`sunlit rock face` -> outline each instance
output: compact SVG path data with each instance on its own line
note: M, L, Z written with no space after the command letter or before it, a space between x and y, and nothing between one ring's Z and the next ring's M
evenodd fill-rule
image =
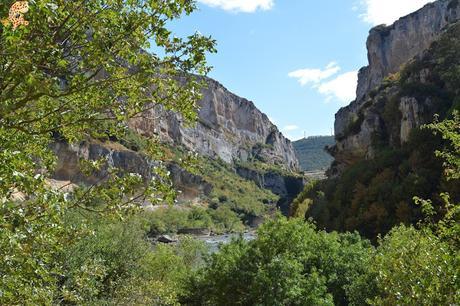
M371 29L367 42L369 65L360 70L357 91L357 99L347 106L339 110L335 117L335 127L336 145L329 150L335 159L334 167L329 171L329 175L340 175L341 171L358 160L365 158L373 158L375 149L372 143L385 136L389 145L394 146L402 145L408 141L411 131L432 119L432 112L434 103L430 97L419 93L415 96L405 93L397 83L385 81L394 77L412 60L422 60L426 55L428 49L454 24L460 20L460 0L441 0L429 4L417 11L400 19L390 26L379 26ZM410 80L418 84L439 87L436 83L430 69L423 69L419 71L411 71Z
M213 159L220 159L232 165L255 159L260 162L277 166L281 169L292 171L298 170L298 161L291 143L263 113L251 102L233 94L216 81L206 78L206 86L202 91L202 98L199 102L198 121L192 124L184 122L178 114L155 107L129 122L129 127L135 132L148 137L159 137L161 141L175 147L181 147ZM58 159L54 179L86 184L97 183L105 177L109 168L114 167L132 173L136 173L147 179L152 176L156 163L138 152L133 151L115 140L102 142L94 139L77 144L69 144L63 141L58 141L52 145ZM179 200L190 201L209 196L213 187L211 182L207 182L201 177L188 172L172 162L168 167L174 187L180 191ZM104 167L89 177L81 172L79 159L90 160L107 159ZM296 195L286 192L290 181L277 173L281 192L277 193L282 199L284 205ZM258 187L278 191L278 189L263 185ZM301 188L294 190L300 192Z
M420 55L437 39L447 25L459 20L460 16L460 1L456 0L442 0L428 4L421 9L411 14L400 19L390 26L378 26L372 29L367 40L367 44L369 65L360 70L357 91L357 100L360 100L373 89L381 83L384 78L390 74L398 72L403 64L414 57Z
M298 162L291 141L285 138L282 134L266 115L256 108L253 103L230 92L218 82L211 79L206 79L207 87L203 89L203 97L199 104L199 118L197 124L189 125L183 122L179 115L158 109L153 109L143 118L132 120L129 125L138 133L149 136L159 135L162 141L183 146L202 155L221 159L228 163L236 161L245 161L251 157L255 157L264 162L272 164L280 165L290 170L298 170Z

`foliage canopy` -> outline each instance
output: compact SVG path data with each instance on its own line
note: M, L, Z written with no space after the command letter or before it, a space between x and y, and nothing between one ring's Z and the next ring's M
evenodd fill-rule
M66 193L63 188L53 187L48 178L52 175L55 158L49 144L58 139L73 143L92 137L110 137L121 139L126 132L128 120L153 107L161 107L181 113L186 120L194 120L197 101L200 97L200 85L191 74L205 74L209 68L206 64L205 53L214 51L214 41L197 33L184 39L176 37L168 28L169 22L193 11L195 7L194 1L96 0L75 1L59 0L30 1L27 17L29 24L15 29L7 25L0 27L0 255L2 262L0 269L0 304L30 303L44 305L64 298L61 277L65 268L59 258L65 247L73 244L90 233L86 232L84 223L72 228L63 219L72 209L119 214L126 208L131 207L138 199L163 200L172 198L165 171L159 168L152 182L145 182L138 174L125 174L116 169L111 169L103 180L91 186L79 186L71 193ZM0 16L7 16L9 8L14 1L1 1ZM85 164L90 172L98 169L105 161L95 161ZM157 147L153 144L149 153L154 155Z

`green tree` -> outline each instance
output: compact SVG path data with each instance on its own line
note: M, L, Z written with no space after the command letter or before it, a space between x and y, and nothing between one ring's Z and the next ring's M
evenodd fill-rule
M62 302L67 303L85 304L148 305L156 304L169 305L177 305L177 297L184 287L186 278L193 270L201 265L202 257L206 252L206 248L202 242L188 238L184 238L176 245L156 245L152 249L152 244L144 238L148 228L143 219L138 216L128 217L125 223L115 220L100 219L93 215L93 221L88 224L89 228L94 231L95 235L88 235L76 243L66 248L59 260L63 262L65 274L62 278ZM76 217L74 221L81 222L81 218Z
M367 270L366 263L372 254L372 248L369 242L361 239L358 234L341 234L318 231L315 226L300 219L289 220L280 217L262 225L255 240L248 242L238 239L223 247L209 259L208 264L191 279L187 297L182 301L188 305L346 305L348 300L347 293L349 284Z
M137 174L124 174L118 169L110 169L104 179L92 186L80 187L70 194L51 187L48 178L52 175L55 158L49 146L57 138L73 143L93 137L112 137L120 139L127 133L127 122L147 110L158 107L178 112L187 120L194 120L196 103L200 96L200 81L191 75L204 74L208 71L205 56L208 51L214 52L214 41L197 33L183 39L174 36L167 26L170 21L195 10L194 1L182 0L157 1L153 0L87 0L83 1L49 0L36 1L30 0L30 11L25 15L30 24L16 29L6 25L0 28L0 256L0 304L50 304L59 294L63 264L58 259L65 246L71 245L87 233L83 226L73 228L66 225L63 215L76 208L104 213L117 213L132 206L137 200L149 198L152 202L170 200L173 196L167 183L166 172L160 168L152 181L146 182ZM0 6L0 17L7 16L9 7L15 1L1 1ZM105 161L93 161L86 164L91 171L100 167ZM152 142L147 153L154 157L159 148Z
M354 305L370 304L375 305L455 305L460 303L460 282L458 276L460 264L460 204L452 202L449 194L443 192L440 196L444 205L442 213L444 217L439 217L438 211L431 200L424 200L416 198L416 203L420 205L426 218L418 224L418 228L403 226L393 228L387 236L379 241L379 246L366 273L357 278L350 287L350 299ZM460 157L460 118L457 112L453 112L453 116L441 122L436 122L426 126L435 132L440 133L447 142L445 148L437 151L436 155L444 159L445 174L448 181L458 180L458 168Z
M451 118L449 118L441 122L436 121L433 123L426 126L431 129L436 133L442 134L443 139L449 141L449 147L443 150L438 150L435 152L437 156L441 158L445 161L444 165L446 177L450 180L460 179L460 114L459 110L454 110Z

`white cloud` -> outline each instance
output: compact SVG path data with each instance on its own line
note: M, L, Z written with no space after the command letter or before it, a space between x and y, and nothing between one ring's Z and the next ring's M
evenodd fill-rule
M302 69L294 71L288 74L288 77L297 78L302 87L310 83L314 89L326 97L326 102L328 102L335 99L342 103L348 103L355 99L358 76L358 71L352 71L337 75L341 68L336 62L331 62L323 69ZM334 75L336 78L331 79Z
M288 76L292 78L297 78L300 84L304 86L311 83L316 84L320 83L321 81L330 77L334 75L339 72L341 68L337 64L336 62L332 62L327 65L325 69L300 69L289 73Z
M300 128L296 125L289 125L285 126L282 130L282 132L290 132L298 130Z
M285 137L291 140L291 141L295 141L301 139L303 134L299 126L295 125L291 124L293 125L287 125L282 128L281 131Z
M409 14L417 10L433 0L361 0L361 4L365 11L361 16L364 21L374 25L387 24L387 25L391 24L395 21L401 17Z
M274 5L274 0L197 0L202 3L203 3L212 7L217 7L228 11L249 13L254 12L259 9L264 10L270 10Z
M303 137L303 132L299 131L297 131L295 132L283 133L284 136L288 139L292 141L296 141L301 139L305 137Z
M303 138L303 134L302 132L298 132L294 134L288 133L283 133L284 136L291 141L295 141L299 140Z
M345 104L350 102L356 98L356 90L358 78L358 71L351 71L338 76L334 79L324 83L320 84L317 88L318 92L326 96L326 101L329 101L335 98L336 99Z

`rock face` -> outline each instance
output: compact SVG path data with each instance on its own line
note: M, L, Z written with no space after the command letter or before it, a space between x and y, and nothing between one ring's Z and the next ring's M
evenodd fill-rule
M171 174L171 178L174 185L180 192L178 196L178 200L187 201L191 201L200 197L201 196L209 196L211 192L213 187L210 183L206 182L203 178L197 175L190 173L182 168L176 164L173 163L167 166Z
M415 86L415 92L411 92L406 88L402 88L396 79L400 78L399 73L405 65L415 60L422 60L432 45L439 40L446 31L460 19L460 0L440 0L435 2L428 4L420 10L400 19L390 26L379 26L371 30L367 42L369 66L362 68L359 74L357 93L357 99L347 106L339 110L335 117L335 127L336 145L330 149L330 153L335 157L335 162L328 174L333 175L339 175L344 168L363 158L372 158L374 154L373 141L386 137L389 144L393 146L400 146L409 140L410 131L432 119L433 102L431 98L419 93L425 88L439 88L443 86L437 83L430 69L422 69L414 72L403 82Z
M96 184L105 178L109 167L119 168L129 173L134 173L139 174L146 179L150 179L154 173L153 169L155 162L149 160L142 155L138 153L128 149L117 143L109 142L104 143L93 140L83 142L77 145L71 145L65 142L57 142L53 144L53 150L58 157L58 161L53 178L58 181L67 181L79 184ZM173 163L171 163L166 166L170 173L171 180L176 189L181 192L178 195L178 200L183 201L190 201L198 198L201 196L208 196L211 192L213 187L201 177L190 173ZM100 170L89 176L83 173L80 168L79 159L90 160L98 160L104 157L107 161Z
M428 4L418 11L400 19L390 26L380 26L373 28L370 32L367 43L369 66L365 67L360 70L357 92L357 99L359 100L381 83L384 78L390 74L398 72L403 64L412 58L421 55L439 36L447 25L457 21L460 17L460 2L457 0L441 0Z
M70 181L74 183L94 184L102 180L106 177L108 168L111 167L119 168L129 173L136 173L146 178L151 178L153 163L134 151L129 150L122 146L116 143L103 143L96 141L86 141L79 144L73 145L63 142L57 142L53 144L53 150L58 157L58 161L53 178L62 181ZM90 176L83 174L80 168L79 159L90 160L98 160L105 157L107 161L99 172L94 173Z
M254 182L261 188L268 189L280 197L280 198L277 204L283 214L288 215L289 213L290 204L303 189L305 185L305 178L291 175L284 175L273 171L261 172L243 167L237 167L236 171L238 175Z
M203 90L203 97L199 104L199 118L197 124L189 125L183 122L180 116L172 112L154 108L140 118L136 118L129 122L130 128L136 132L148 137L159 137L162 142L196 152L201 155L215 159L219 158L232 165L238 162L245 162L254 158L263 163L275 165L282 169L293 171L298 169L298 162L291 142L280 133L276 126L272 124L266 115L256 108L252 102L234 95L217 82L210 79L206 79L208 87ZM125 171L139 174L146 179L151 178L155 162L147 160L142 154L133 151L116 142L103 142L93 140L74 145L59 141L55 143L53 149L58 157L58 162L54 179L86 184L93 184L98 182L106 176L109 167L121 168ZM175 164L171 163L167 167L171 175L172 181L176 189L180 191L178 200L188 202L198 200L211 194L213 187L212 182L207 182L201 177L190 173ZM272 181L277 181L268 185L264 184L259 187L276 191L283 199L283 203L288 201L301 191L301 186L295 195L289 191L288 181L281 176L277 177L273 176ZM106 158L107 162L99 172L89 177L84 175L79 167L79 159L96 160Z
M151 110L147 117L130 121L130 126L138 133L148 136L159 135L161 140L176 145L181 145L202 155L221 159L228 163L236 161L246 161L252 157L256 157L264 162L283 166L290 170L298 170L298 162L291 142L282 135L274 124L251 102L233 94L216 81L210 79L206 79L208 87L203 90L203 98L199 103L199 119L197 125L189 126L182 122L181 117L171 112L165 112L161 110Z

